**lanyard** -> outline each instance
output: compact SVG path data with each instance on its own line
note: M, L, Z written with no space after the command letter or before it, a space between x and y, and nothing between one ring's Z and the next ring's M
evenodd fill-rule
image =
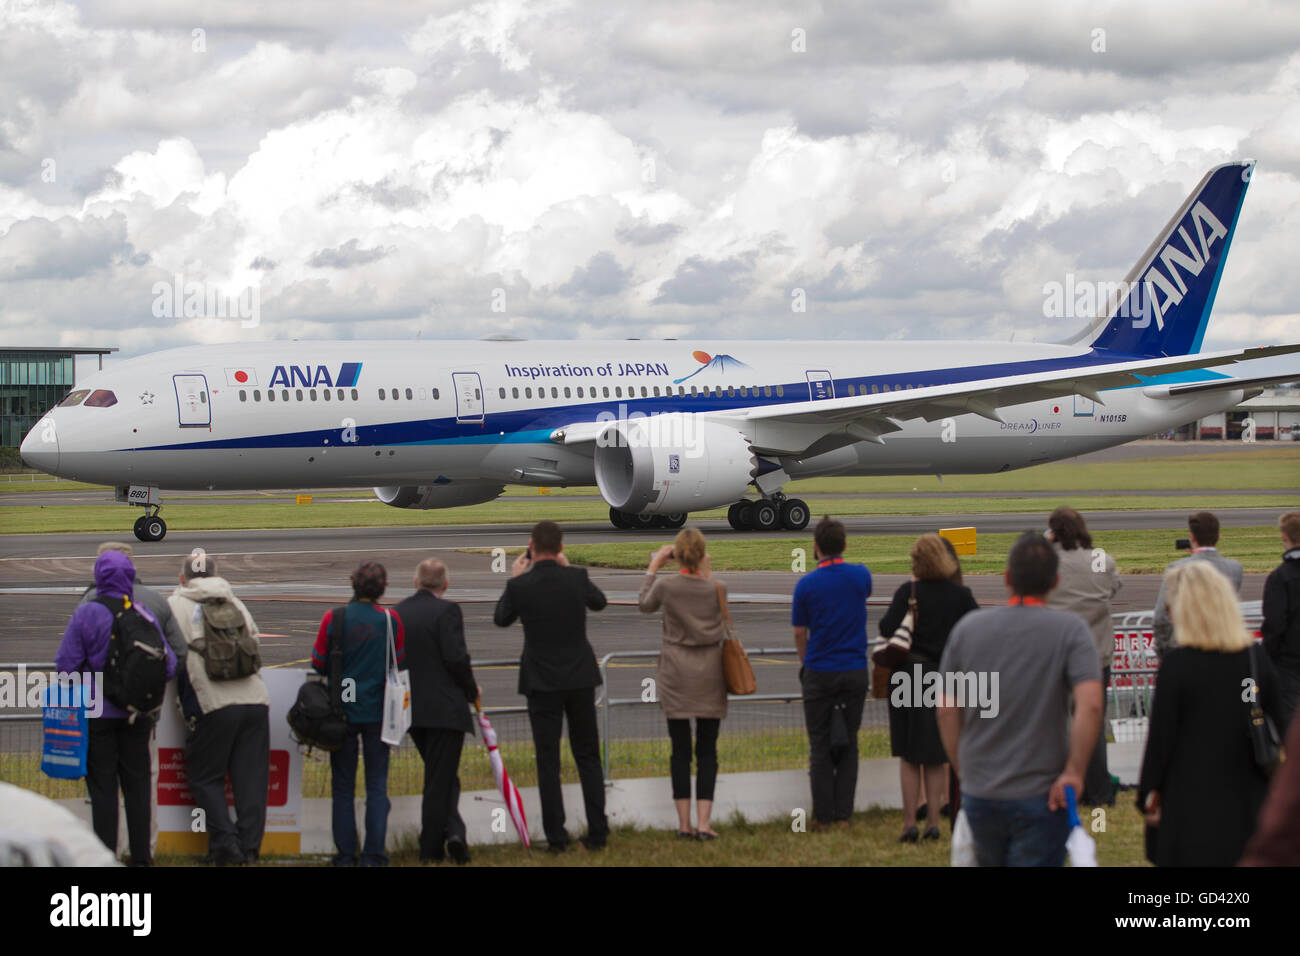
M1043 599L1035 597L1028 597L1014 596L1007 601L1008 605L1041 606L1046 606Z
M834 564L842 564L844 562L842 557L834 557L836 558L827 559L822 561L817 564L817 568L820 569L828 567Z

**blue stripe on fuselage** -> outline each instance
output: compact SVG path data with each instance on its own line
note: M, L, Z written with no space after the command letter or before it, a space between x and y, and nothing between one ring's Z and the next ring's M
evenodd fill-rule
M342 442L343 427L327 429L140 447L139 451L227 449L354 447L410 445L535 443L548 441L552 430L577 422L598 420L600 415L617 417L621 413L644 415L678 412L703 413L766 405L777 405L808 401L808 382L783 383L784 396L699 395L601 399L543 407L494 411L488 405L485 423L458 423L454 417L354 426L356 442ZM930 369L883 375L835 378L836 397L847 397L847 387L895 391L897 386L926 387L1066 369L1138 361L1145 357L1094 349L1086 354L952 369ZM1217 373L1192 371L1144 379L1142 384L1162 384L1184 375L1222 377Z

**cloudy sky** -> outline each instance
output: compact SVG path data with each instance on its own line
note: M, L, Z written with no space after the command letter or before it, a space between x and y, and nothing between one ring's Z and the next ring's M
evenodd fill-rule
M0 0L0 345L119 346L124 356L194 342L303 338L653 337L1061 339L1082 321L1044 318L1044 282L1121 279L1202 174L1223 160L1257 159L1206 344L1208 348L1300 340L1300 4L1253 2L1042 3L897 0L870 3L712 2L629 3L499 0L477 4L236 0L188 5L156 0L67 3ZM256 289L260 323L159 313L157 284L176 278L225 297ZM806 295L806 312L791 311L796 289Z

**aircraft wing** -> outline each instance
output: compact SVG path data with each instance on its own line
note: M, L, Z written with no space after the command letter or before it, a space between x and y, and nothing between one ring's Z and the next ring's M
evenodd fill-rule
M778 455L816 453L855 441L883 443L883 436L901 429L901 422L920 418L932 422L970 412L1002 423L999 408L1080 394L1104 406L1103 390L1143 384L1143 377L1229 365L1242 361L1300 352L1300 343L1221 352L1146 359L1025 374L876 394L740 409L709 417L740 422L758 452ZM1204 384L1213 389L1244 387L1233 380L1225 379L1207 383L1188 383L1187 389ZM1159 386L1163 389L1184 386Z

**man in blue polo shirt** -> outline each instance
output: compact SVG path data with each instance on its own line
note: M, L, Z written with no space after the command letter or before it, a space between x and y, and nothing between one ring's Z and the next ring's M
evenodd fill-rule
M826 830L833 823L847 824L853 809L858 767L857 737L869 684L867 665L866 602L871 592L871 574L865 565L844 563L846 536L843 524L825 516L814 529L814 546L818 567L799 581L794 592L792 610L795 643L802 661L801 678L806 723L810 744L810 774L813 810L812 830Z

